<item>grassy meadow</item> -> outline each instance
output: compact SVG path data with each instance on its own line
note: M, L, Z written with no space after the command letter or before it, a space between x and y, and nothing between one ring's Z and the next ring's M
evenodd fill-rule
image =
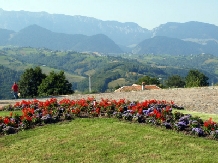
M152 163L161 162L165 163L166 162L172 163L179 162L189 163L190 162L197 162L202 163L206 162L210 163L214 163L218 162L218 156L217 151L218 141L211 140L183 134L176 131L167 130L163 128L152 126L145 124L132 123L123 121L113 118L76 118L75 120L63 122L61 123L48 125L21 132L17 134L5 136L0 136L0 145L1 149L0 158L0 162L52 162L70 162L109 163L113 162L122 163L131 163L135 162L142 163L147 162ZM5 112L0 112L0 116L7 115ZM210 114L209 117L203 117L207 120L210 116ZM200 112L198 115L201 116Z

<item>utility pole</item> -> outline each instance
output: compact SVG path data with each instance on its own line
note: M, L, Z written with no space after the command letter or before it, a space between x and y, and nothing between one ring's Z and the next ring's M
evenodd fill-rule
M89 74L89 93L91 93L91 76Z

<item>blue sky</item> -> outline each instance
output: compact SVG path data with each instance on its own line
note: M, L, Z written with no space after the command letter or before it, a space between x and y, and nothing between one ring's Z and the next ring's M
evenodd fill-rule
M0 0L0 8L7 11L18 11L22 10L36 12L44 11L53 14L79 15L84 16L93 17L102 20L113 20L121 22L134 22L144 28L152 29L160 25L169 22L181 22L196 21L208 23L218 26L218 0Z

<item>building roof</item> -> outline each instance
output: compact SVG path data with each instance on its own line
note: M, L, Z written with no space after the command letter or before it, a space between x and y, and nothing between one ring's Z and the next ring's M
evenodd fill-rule
M143 89L142 90L142 85L133 84L132 86L124 86L114 91L117 92L126 92L137 91L148 90L161 89L161 88L155 85L144 85Z

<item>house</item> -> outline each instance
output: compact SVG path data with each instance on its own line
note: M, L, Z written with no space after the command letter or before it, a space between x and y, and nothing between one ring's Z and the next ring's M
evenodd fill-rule
M141 84L143 85L134 84L131 86L124 86L114 91L117 92L126 92L137 91L148 90L161 89L161 88L155 85L144 85L144 83Z

